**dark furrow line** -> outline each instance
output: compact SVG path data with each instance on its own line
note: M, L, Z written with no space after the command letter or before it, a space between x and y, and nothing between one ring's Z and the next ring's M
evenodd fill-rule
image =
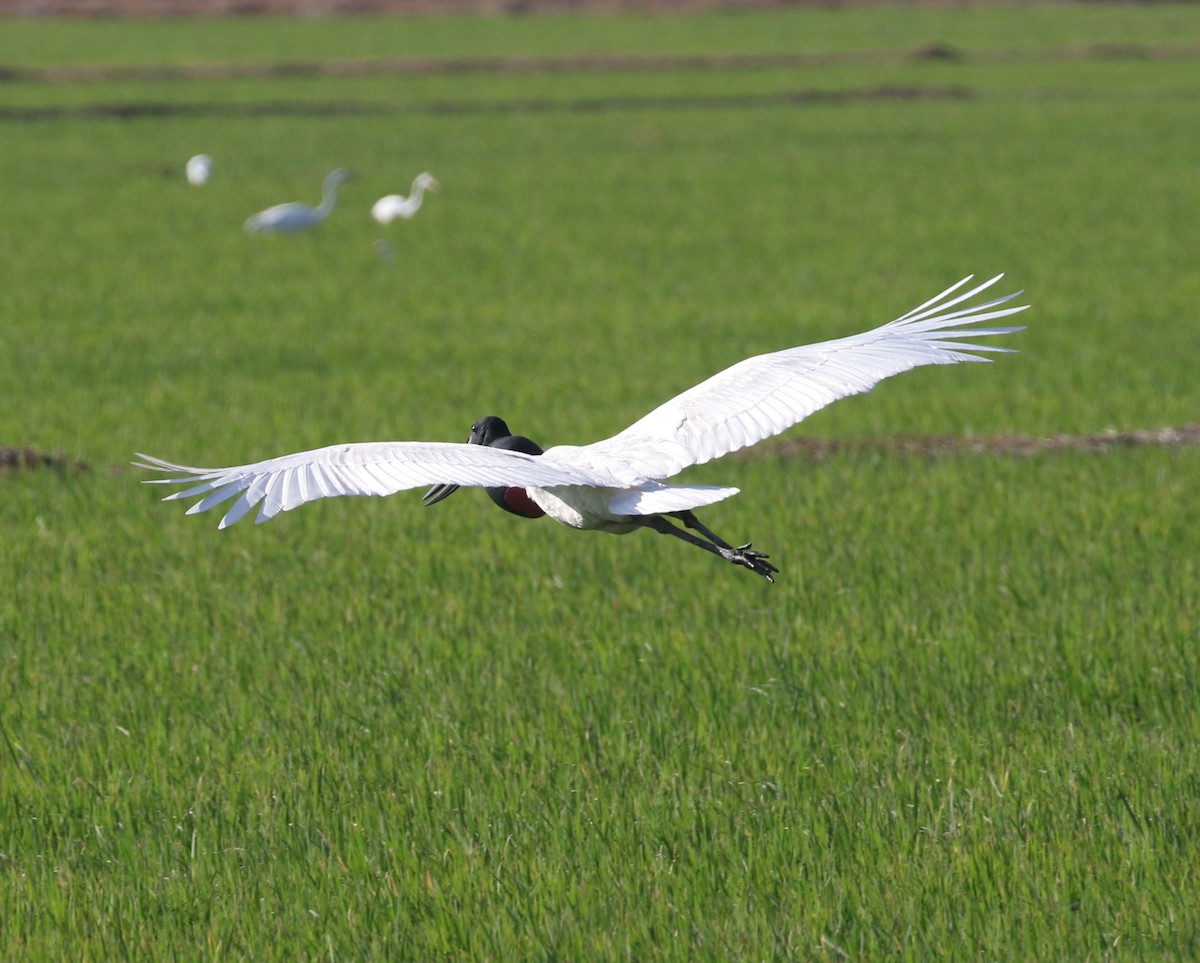
M592 113L654 109L669 110L719 110L875 101L894 101L944 99L965 99L973 96L971 89L960 86L887 86L847 90L801 90L753 94L703 95L621 96L563 100L542 98L501 101L464 100L401 104L342 101L325 102L273 101L257 103L195 103L151 102L34 107L0 106L0 122L27 122L77 120L126 120L167 117L374 116L551 113Z
M63 84L106 81L214 80L248 78L342 77L585 72L650 72L683 70L726 71L817 68L934 61L959 64L986 64L1134 60L1200 60L1200 44L1158 45L1100 43L1038 50L969 50L946 44L932 44L909 50L735 54L642 54L598 53L569 55L429 58L421 57L137 65L70 65L43 67L0 65L0 81L42 84Z

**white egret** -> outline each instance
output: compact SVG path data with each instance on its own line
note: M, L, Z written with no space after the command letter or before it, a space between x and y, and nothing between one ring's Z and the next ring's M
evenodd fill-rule
M405 442L342 444L235 467L214 469L183 466L145 455L136 465L175 476L150 481L188 486L163 500L198 498L187 514L203 512L235 498L218 527L233 525L261 503L258 523L318 498L354 495L382 496L432 484L424 503L433 505L461 486L483 487L502 509L525 517L547 516L570 527L621 534L644 528L675 536L774 581L775 566L749 544L733 546L701 524L692 511L737 494L738 488L666 483L676 473L778 434L840 397L867 391L884 378L919 366L991 360L979 354L1012 350L958 339L1014 333L1019 327L975 327L1023 311L1026 306L1003 306L1019 295L1012 294L972 306L964 304L999 280L1002 274L959 294L969 277L892 322L862 334L749 358L689 389L610 438L584 446L557 446L544 451L528 438L512 435L504 421L491 415L474 424L467 443Z
M211 157L205 154L199 154L190 158L186 164L186 176L189 184L196 186L204 185L209 181L212 171L212 162Z
M428 172L422 172L413 180L409 197L392 194L382 197L372 206L371 213L374 219L381 224L387 224L396 219L408 220L414 216L421 207L425 191L436 191L439 185L435 178Z
M350 171L340 168L332 171L325 177L322 186L322 202L317 208L301 202L293 202L276 205L251 216L245 223L244 228L247 233L266 232L288 232L308 229L323 221L332 211L336 203L338 186L350 177Z

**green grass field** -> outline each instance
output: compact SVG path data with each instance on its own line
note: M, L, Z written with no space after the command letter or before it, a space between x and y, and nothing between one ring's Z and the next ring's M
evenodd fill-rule
M1137 447L1025 457L888 454L896 436L1088 433L1198 422L1200 7L1159 4L626 17L160 23L4 21L0 65L43 72L1 84L0 442L87 462L89 470L0 470L0 958L8 960L1192 959L1200 955L1200 454L1190 448ZM426 511L418 496L320 502L273 521L217 532L215 514L189 518L128 464L137 450L192 464L235 464L340 441L464 438L476 417L494 412L547 446L608 436L679 391L746 355L860 331L899 315L968 273L998 273L1033 306L998 364L917 370L819 413L789 434L880 442L815 462L766 444L685 476L743 490L702 517L730 539L753 539L782 569L775 585L649 532L617 538L504 516L475 491ZM254 76L245 66L398 57L600 54L862 53L789 67ZM244 217L279 200L318 200L320 178L335 165L356 170L329 222L302 237L245 236ZM379 228L367 210L428 168L443 184L414 221ZM182 163L200 150L215 157L213 182L189 188ZM911 56L937 43L963 54L947 61ZM181 63L214 67L205 78L170 74ZM65 68L106 67L88 81Z

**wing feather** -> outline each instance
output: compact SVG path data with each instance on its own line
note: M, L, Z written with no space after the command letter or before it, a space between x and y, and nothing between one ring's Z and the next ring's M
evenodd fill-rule
M510 450L475 445L446 443L397 442L339 445L275 458L249 465L214 469L180 465L140 453L135 465L171 476L147 480L151 483L187 485L183 490L167 495L165 501L202 497L186 513L197 514L236 498L219 525L222 529L239 521L256 506L261 506L257 521L262 522L309 501L330 497L358 495L382 496L408 489L445 483L466 487L509 486L550 488L563 485L602 486L612 479L580 465L568 465Z
M255 506L255 502L248 491L243 491L226 513L219 524L219 528L225 528L235 523L249 513Z
M611 457L639 469L646 479L661 479L780 433L836 399L867 391L887 377L924 365L989 361L979 353L1010 352L1011 348L962 340L1018 332L1022 327L979 326L1024 311L1027 305L1007 306L1020 292L972 306L965 304L1004 277L999 275L954 295L973 279L969 276L896 320L867 332L843 338L762 355L739 362L663 404L615 436L585 447L590 456Z

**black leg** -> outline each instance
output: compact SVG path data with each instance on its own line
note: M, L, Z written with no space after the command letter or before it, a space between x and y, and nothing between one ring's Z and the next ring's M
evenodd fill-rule
M686 527L700 532L717 546L729 549L735 548L703 525L691 510L669 513L674 517L678 518Z
M707 537L707 541L674 526L664 517L659 515L645 516L634 516L630 520L661 533L671 535L760 574L770 582L774 582L773 574L779 570L765 560L770 557L763 553L752 550L750 544L734 547L701 524L691 511L669 513L679 519L686 527L699 531Z

